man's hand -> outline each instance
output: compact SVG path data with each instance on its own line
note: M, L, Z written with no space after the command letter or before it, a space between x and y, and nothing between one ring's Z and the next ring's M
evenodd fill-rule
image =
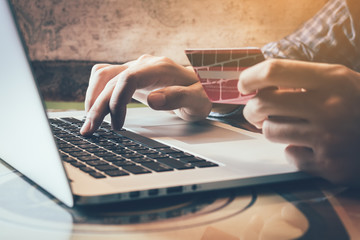
M289 160L294 162L298 168L336 183L360 186L360 74L340 65L312 63L288 60L268 60L249 68L241 73L238 86L240 92L249 93L258 90L258 94L248 102L244 109L244 115L246 119L257 127L262 129L264 135L271 141L289 144L286 150L286 154Z
M133 97L156 110L174 110L177 115L186 120L193 121L206 118L211 110L212 105L209 101L196 76L193 71L175 63L168 58L145 55L136 60L122 65L97 64L93 67L90 78L85 101L86 121L81 130L81 134L86 135L91 135L100 125L106 115L110 112L112 127L119 130L123 125L126 113L126 106Z

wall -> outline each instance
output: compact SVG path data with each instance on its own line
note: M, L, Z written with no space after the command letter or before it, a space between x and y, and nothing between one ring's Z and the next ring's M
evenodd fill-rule
M37 80L43 96L45 100L80 101L84 100L91 68L97 62L121 63L135 59L145 53L170 57L181 64L189 64L183 51L187 47L226 47L261 46L267 42L276 40L290 33L322 7L327 0L173 0L22 0L12 0L20 28L24 36Z
M311 17L327 0L178 0L34 0L12 0L14 4L21 28L27 43L31 59L40 61L47 60L83 60L90 61L123 62L133 59L144 53L168 56L181 63L187 63L183 50L188 47L225 47L260 46L270 41L274 41L291 32L303 22Z

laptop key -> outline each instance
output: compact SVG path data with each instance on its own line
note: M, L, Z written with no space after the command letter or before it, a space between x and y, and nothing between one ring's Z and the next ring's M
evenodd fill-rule
M70 148L74 148L74 146L68 143L58 143L59 148L61 149Z
M111 162L121 161L125 161L126 159L120 156L116 155L112 156L109 156L101 157L105 160Z
M75 162L71 162L69 163L75 167L79 168L84 167L86 167L86 165L80 162L76 161Z
M167 148L157 148L157 150L161 152L167 154L174 153L183 152L180 150L169 147L165 147Z
M190 169L194 168L191 164L187 163L184 163L176 159L172 158L159 158L161 159L157 159L157 161L162 163L179 170Z
M107 142L103 142L99 143L99 145L105 148L110 149L116 149L117 146L119 146L115 143L108 141Z
M105 178L107 177L103 174L98 172L91 172L88 174L95 178L99 179L101 178Z
M112 157L117 156L117 155L111 152L105 151L101 151L103 152L99 152L95 153L97 156L105 158L103 157Z
M91 154L87 152L83 151L77 151L75 152L69 152L70 155L76 157L86 156L90 156Z
M86 151L96 154L95 153L102 151L104 151L104 150L96 146L95 146L91 148L87 148Z
M98 166L94 166L95 168L101 171L116 170L118 170L118 168L114 166L110 165L100 165Z
M136 153L128 153L126 154L121 154L122 157L129 159L142 157L143 155Z
M65 155L61 155L61 157L62 161L69 162L69 163L77 161L75 159L70 157L70 156Z
M166 165L164 165L158 162L143 162L142 165L154 171L159 172L169 171L173 171L173 168L170 167Z
M156 150L144 149L139 149L135 151L139 152L138 153L146 155L149 154L153 154L158 152Z
M122 154L128 154L135 153L131 150L123 147L119 147L119 148L113 150L114 152L121 155Z
M92 155L88 155L86 156L81 156L77 157L78 159L85 162L87 161L91 161L100 160L100 158L96 156Z
M123 169L131 173L136 174L141 174L150 173L152 172L140 166L136 165L132 165L130 166L122 166Z
M77 143L81 141L81 139L73 135L69 134L66 136L62 136L63 139L69 142L77 144L75 143Z
M146 154L147 157L155 159L165 158L169 158L169 155L165 154L157 153L153 153L155 154Z
M131 141L126 139L124 141L123 139L120 143L125 146L128 147L135 147L139 146L139 144L134 142L135 141Z
M71 154L75 152L82 152L82 149L72 146L72 148L68 148L60 149L63 151L67 153Z
M87 173L94 172L95 172L95 170L89 167L84 166L86 167L81 167L80 170Z
M178 158L179 160L185 163L201 162L202 162L206 161L204 159L193 156L191 157L182 157Z
M107 151L103 149L99 149L95 151L92 151L92 153L100 157L104 155L108 154L108 151Z
M140 145L136 145L134 146L128 146L128 148L136 151L141 150L147 150L151 149L145 146Z
M151 162L155 162L155 160L150 158L144 157L142 158L134 158L130 160L137 163Z
M136 165L135 163L127 160L125 161L115 161L111 163L113 164L120 167L127 166L131 166Z
M105 175L106 174L112 177L124 176L128 176L130 174L126 172L121 170L108 170L110 171L105 171Z
M76 145L80 148L85 149L90 149L94 147L94 145L89 143L87 144Z
M212 167L216 167L220 165L217 164L212 162L206 161L202 161L200 162L193 162L192 165L193 165L200 168Z
M176 153L170 153L169 155L175 158L191 157L193 157L193 155L183 152L180 152Z
M106 165L110 165L106 162L101 160L93 160L95 161L91 161L85 162L89 165L94 166Z
M100 141L100 137L95 135L91 135L93 136L86 137L84 138L90 142L94 143L98 143Z

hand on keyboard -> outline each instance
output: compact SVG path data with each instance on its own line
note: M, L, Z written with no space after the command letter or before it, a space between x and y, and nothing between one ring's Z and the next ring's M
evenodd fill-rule
M193 121L206 118L211 110L212 105L209 101L194 72L193 71L175 63L171 60L166 58L145 55L136 60L122 65L101 64L93 66L85 101L86 121L81 130L81 135L91 135L100 125L107 114L111 114L112 127L117 130L121 129L124 122L126 111L126 105L130 102L132 97L157 110L176 110L175 113L185 120Z

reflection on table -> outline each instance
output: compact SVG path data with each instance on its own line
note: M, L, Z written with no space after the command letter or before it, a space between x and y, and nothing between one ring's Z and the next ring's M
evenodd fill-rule
M2 162L0 166L0 230L0 239L100 239L132 239L197 239L206 240L219 239L223 240L274 239L346 239L359 237L360 211L360 193L350 189L333 187L319 180L304 181L228 190L185 196L98 206L80 207L69 209L27 181L18 173Z

